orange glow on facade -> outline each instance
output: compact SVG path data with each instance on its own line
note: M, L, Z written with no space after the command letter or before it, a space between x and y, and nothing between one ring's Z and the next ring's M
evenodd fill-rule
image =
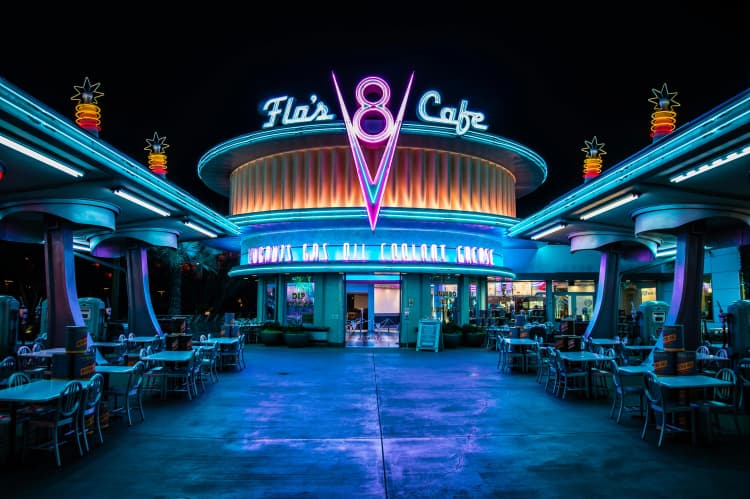
M362 195L349 149L341 146L300 150L267 156L237 167L232 174L230 193L230 214L235 215L266 211L315 208L362 207ZM383 206L422 209L435 209L487 213L495 215L515 216L515 179L510 171L500 165L472 156L430 149L397 148L389 181L383 196ZM376 151L365 150L365 155L376 155ZM367 158L371 165L376 158Z

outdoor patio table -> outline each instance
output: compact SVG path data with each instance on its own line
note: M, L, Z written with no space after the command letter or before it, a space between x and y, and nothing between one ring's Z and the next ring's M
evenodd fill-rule
M16 430L17 424L17 416L16 409L18 405L35 404L43 404L51 402L57 399L61 394L70 379L45 379L17 386L0 389L0 402L6 402L10 404L10 416L11 418L8 431L8 462L10 462L15 453ZM85 386L89 380L80 380Z

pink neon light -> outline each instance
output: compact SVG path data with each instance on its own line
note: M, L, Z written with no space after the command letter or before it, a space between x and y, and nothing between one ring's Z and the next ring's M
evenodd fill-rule
M395 122L391 126L388 118L393 119L391 114L386 105L390 98L390 90L387 83L379 77L367 77L358 84L356 94L358 102L369 104L369 106L362 106L355 112L356 126L350 118L334 73L332 72L333 81L340 105L359 181L365 200L365 204L371 229L374 231L391 167L404 114L406 105L413 80L414 72L411 73ZM371 175L358 138L369 144L380 142L386 137L388 137L375 177ZM362 117L368 113L376 113L382 115L388 124L382 132L372 135L358 127ZM374 102L369 100L365 92L374 86L382 92L381 98Z

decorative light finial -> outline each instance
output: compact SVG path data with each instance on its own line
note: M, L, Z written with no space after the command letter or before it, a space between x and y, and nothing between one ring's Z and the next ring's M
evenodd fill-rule
M167 137L159 137L157 132L154 132L153 139L146 139L148 146L144 148L145 151L149 151L148 158L148 167L154 174L165 177L167 173L167 156L165 152L169 145L165 142Z
M580 150L587 154L584 160L583 173L584 182L588 181L600 175L602 170L602 157L607 153L604 149L605 143L599 143L597 138L595 135L591 141L584 141L585 147Z
M652 139L657 139L674 131L676 127L676 113L673 109L681 105L673 99L678 93L669 91L665 82L661 89L651 89L654 96L647 100L654 104L654 111L651 115L651 135Z
M71 100L78 102L76 106L75 121L78 126L97 136L101 129L101 110L97 103L97 99L105 95L98 91L100 83L92 84L87 76L85 78L82 86L73 86L77 93L71 97Z

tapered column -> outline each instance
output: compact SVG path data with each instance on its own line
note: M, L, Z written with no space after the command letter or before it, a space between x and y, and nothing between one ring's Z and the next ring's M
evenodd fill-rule
M585 337L600 338L613 338L616 330L616 321L619 305L620 282L619 267L620 257L616 252L603 251L601 255L597 293L593 315L585 333Z
M701 314L702 310L701 305L703 285L705 232L700 229L700 225L690 224L681 229L677 236L673 292L666 324L682 324L684 329L685 350L695 350L700 342Z
M48 348L65 347L66 337L66 326L85 326L78 301L75 271L72 228L70 224L64 220L49 216L46 229L44 253L45 257L48 325Z
M162 333L155 315L150 297L147 251L145 247L138 246L127 249L126 253L127 269L127 276L126 283L128 299L128 322L130 330L139 336L151 336Z

